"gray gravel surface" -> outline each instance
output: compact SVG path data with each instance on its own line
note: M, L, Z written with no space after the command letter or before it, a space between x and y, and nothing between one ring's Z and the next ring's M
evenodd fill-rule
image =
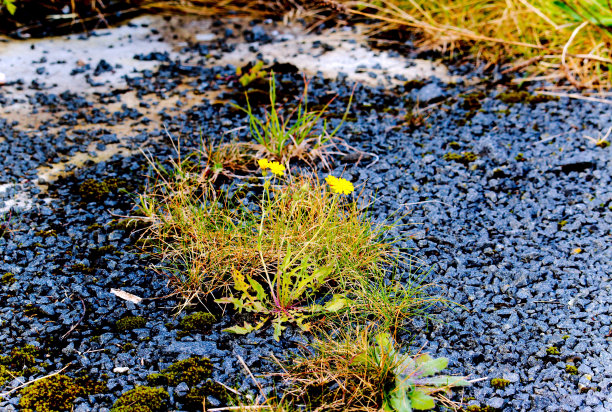
M346 141L371 154L364 162L338 161L335 169L376 196L373 213L379 220L398 210L407 211L406 222L413 237L403 246L435 268L429 280L438 286L437 293L459 304L435 314L441 322L417 330L413 346L451 359L451 372L486 378L464 393L468 402L505 411L612 411L611 293L612 223L612 147L599 148L583 136L595 136L612 126L610 105L565 99L554 102L505 104L498 95L512 89L484 82L481 86L445 85L434 79L418 86L400 87L392 91L358 86L350 120L341 131ZM37 186L38 167L55 164L76 154L119 142L127 149L149 148L163 161L174 153L159 124L152 124L143 112L154 102L179 96L176 105L157 112L170 132L183 138L186 146L197 144L200 130L205 135L247 137L243 114L205 99L181 99L187 91L229 88L226 98L240 99L234 66L205 68L199 63L225 46L223 41L206 47L185 47L180 62L158 53L138 57L165 62L159 70L134 72L127 82L138 99L110 112L108 103L121 103L123 91L112 90L86 97L68 92L61 94L46 94L44 84L10 84L0 88L0 104L4 107L26 98L51 118L35 127L25 127L29 119L0 119L0 183L11 185L0 192L0 207L7 207L0 221L0 274L12 273L16 282L0 284L0 355L29 343L39 348L39 360L48 362L40 374L56 371L73 362L69 373L85 372L96 380L106 374L108 392L77 401L75 410L107 411L120 394L146 381L146 376L192 354L207 356L215 363L214 379L247 392L256 390L236 359L239 354L256 374L275 370L265 358L272 352L282 356L297 347L303 338L289 330L281 343L273 343L269 329L243 338L219 332L233 322L227 314L209 332L178 337L176 327L183 314L173 318L176 298L154 299L170 294L165 277L148 269L154 261L134 248L139 232L116 225L117 216L129 215L134 199L117 189L96 199L87 199L78 189L85 180L119 179L128 192L138 192L146 182L143 155L133 154L73 167L73 173L49 185ZM353 86L341 76L338 82L315 77L311 85L313 104L326 101L329 89L341 95L330 110L340 114ZM298 95L302 77L286 66L278 68L279 94ZM425 113L425 124L415 127L405 123L405 115L414 108L413 98L438 103ZM114 323L127 315L145 317L145 327L121 333ZM113 69L101 61L75 71L74 76L87 76ZM116 298L109 289L122 289L146 299L137 305ZM185 410L179 399L186 387L170 388L172 410ZM459 162L445 159L446 153L475 153L473 161ZM119 124L138 132L120 140L110 129ZM18 394L0 403L0 410L16 410ZM511 382L504 390L491 388L490 378L504 378ZM250 27L251 41L270 42L269 37ZM272 392L272 380L262 377L261 384ZM576 365L577 375L566 373L566 365ZM17 193L29 201L15 204ZM20 383L17 379L5 385L7 389ZM117 367L129 367L127 372L114 372Z

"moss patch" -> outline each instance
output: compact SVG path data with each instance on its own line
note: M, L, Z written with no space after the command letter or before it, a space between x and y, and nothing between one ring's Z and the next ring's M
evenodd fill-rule
M84 378L80 379L74 379L63 374L59 374L38 381L24 388L21 392L20 406L24 412L50 412L72 410L74 399L81 397L102 392L106 390L106 385L100 382L94 382Z
M560 351L557 347L553 346L549 347L546 350L547 355L554 356L560 355Z
M472 152L467 152L457 153L449 152L444 155L443 158L448 161L454 161L463 164L467 166L470 163L478 159L478 156Z
M539 94L532 94L526 91L509 91L501 93L497 96L499 100L507 104L526 103L532 104L536 104L551 101L557 101L560 99L556 96L551 96Z
M203 331L207 329L216 322L216 318L212 314L205 312L196 312L191 314L184 317L179 323L179 327L182 331L186 332L199 331Z
M0 282L3 284L7 285L11 285L15 283L16 281L15 276L13 273L7 272L0 278Z
M572 364L567 364L565 368L566 372L572 375L576 375L578 374L578 370L576 366Z
M184 382L191 387L211 377L213 368L212 363L208 358L191 356L192 357L179 361L173 364L159 373L150 374L147 379L150 384L155 385L164 385L168 384L174 386L178 385L179 383Z
M169 397L167 391L161 388L154 388L143 386L139 386L124 393L114 404L111 410L113 412L160 412L167 409L167 404Z
M510 381L505 379L499 378L495 378L490 381L491 386L496 389L503 389L507 387L510 383Z
M124 180L115 178L109 178L102 180L88 179L81 183L78 188L78 194L86 201L100 201L105 199L112 192L122 187L126 186L126 182Z
M131 316L120 319L116 322L116 326L117 330L122 331L126 331L135 329L142 328L146 325L146 321L143 317L137 316Z

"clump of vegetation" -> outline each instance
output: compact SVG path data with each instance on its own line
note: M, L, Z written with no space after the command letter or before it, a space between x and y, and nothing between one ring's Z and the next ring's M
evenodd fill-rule
M72 271L82 273L86 275L94 275L96 271L95 267L90 267L82 263L75 263L77 264L73 264L70 268Z
M247 95L247 108L236 107L245 112L248 116L250 132L256 143L250 146L254 153L254 158L271 158L285 164L292 160L299 160L313 165L317 160L327 165L327 155L333 145L332 140L342 125L348 114L352 101L352 93L341 123L331 131L328 131L327 124L323 117L333 99L326 104L319 110L314 111L308 109L308 81L305 81L304 93L296 108L287 113L277 105L276 96L276 83L273 73L270 77L270 109L264 113L263 121L256 115L251 106Z
M560 351L559 348L555 347L556 346L551 346L546 349L546 353L551 356L555 356L560 355Z
M175 363L160 372L149 375L147 379L150 384L155 385L170 385L175 386L183 381L190 386L194 386L211 377L213 369L212 362L207 358L193 356Z
M55 230L51 229L47 230L41 230L37 232L36 231L36 236L40 236L44 238L57 236L57 234Z
M125 180L116 178L108 178L103 180L87 179L78 186L78 194L86 201L91 202L104 200L110 193L122 187L126 186Z
M503 389L507 387L510 383L510 381L506 379L498 378L492 378L490 382L491 386L496 389Z
M79 185L78 190L79 195L86 201L98 201L102 200L107 197L110 192L108 185L104 181L100 181L95 179L88 179Z
M236 68L236 75L239 76L239 80L240 84L244 87L248 86L250 83L257 79L261 79L265 78L268 74L265 70L262 70L264 65L264 61L258 61L244 74L242 68Z
M179 321L179 327L182 331L186 332L197 331L199 332L207 330L212 325L216 322L215 316L207 312L196 312L186 316Z
M566 372L572 375L576 375L578 374L578 370L576 366L572 364L567 364L565 368Z
M455 153L451 152L444 154L443 158L448 161L454 161L463 164L467 166L470 163L478 159L478 156L472 152L466 151L461 153Z
M11 285L15 283L16 281L15 276L13 273L7 272L0 278L0 282L5 285Z
M435 359L426 354L411 356L400 353L393 339L386 333L371 333L366 328L347 335L319 338L315 339L312 346L314 356L298 359L295 365L289 368L285 377L296 385L286 394L289 398L312 405L313 409L332 411L358 410L363 411L394 411L398 412L433 409L437 400L446 406L453 405L444 395L452 388L471 384L465 378L437 375L448 365L448 359L444 358Z
M526 1L486 0L467 1L443 0L434 2L426 0L391 2L379 2L368 0L363 4L348 6L346 13L383 21L385 30L404 32L406 28L418 31L417 48L435 50L466 50L478 58L493 64L506 64L506 70L510 72L526 70L535 76L546 73L548 79L570 82L574 87L609 88L608 66L611 53L609 47L601 47L601 44L609 44L612 38L609 28L612 17L612 10L606 0L534 0Z
M146 325L146 319L140 316L129 316L121 319L116 322L116 327L118 331L125 331L142 328Z
M533 94L527 91L521 90L523 91L509 91L501 93L497 96L499 100L507 104L525 103L526 104L536 104L551 101L558 101L560 97L541 94Z
M93 382L87 379L74 379L68 376L62 374L58 374L39 380L24 388L21 392L20 406L24 412L53 412L69 410L73 409L73 403L76 398L101 393L106 390L106 384L99 382Z
M524 154L523 153L519 153L515 156L515 160L519 162L523 162L527 160L524 156Z
M166 390L162 388L154 388L143 386L138 386L133 389L128 391L119 397L114 404L110 412L161 412L167 409L167 403L169 399L169 396Z

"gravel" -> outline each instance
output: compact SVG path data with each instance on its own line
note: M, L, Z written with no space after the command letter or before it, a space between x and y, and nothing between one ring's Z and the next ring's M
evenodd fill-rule
M365 186L366 194L376 195L372 216L381 220L398 210L405 212L411 238L401 245L435 268L429 279L443 297L457 303L435 314L441 321L404 337L413 347L451 358L451 372L485 379L465 391L470 404L487 405L502 411L612 411L611 291L612 231L612 147L600 148L584 137L604 133L612 124L609 105L568 99L531 104L505 104L497 97L510 86L485 82L478 85L445 84L433 78L414 90L356 87L351 119L341 131L348 143L370 154L359 162L350 157L336 163L335 172ZM165 132L181 137L183 147L195 146L201 135L246 139L244 115L207 97L187 99L187 93L224 89L223 97L240 101L234 66L204 66L208 57L230 47L220 36L234 37L240 29L254 45L275 41L258 25L227 29L218 24L219 37L205 46L185 46L178 61L164 52L137 57L162 62L157 70L135 70L125 79L136 100L121 101L126 91L109 89L96 94L72 93L46 93L42 83L15 83L0 88L0 103L4 109L25 99L49 119L34 126L25 119L0 118L0 184L12 184L0 192L0 208L9 205L0 222L0 274L14 273L15 283L0 284L0 355L29 343L40 348L40 361L49 362L40 374L57 371L72 362L70 373L85 372L96 380L106 374L108 393L77 399L75 410L108 411L117 397L175 361L195 354L212 359L215 380L254 394L258 391L238 361L238 355L257 374L276 370L267 358L271 352L282 356L296 349L303 338L289 330L280 343L273 342L271 329L242 337L220 332L233 322L227 314L207 333L177 336L176 298L157 299L170 294L165 277L149 269L154 260L133 247L140 234L116 226L116 217L130 214L134 200L116 189L97 199L85 199L77 188L88 179L121 179L129 192L137 192L146 182L141 166L147 162L137 149L146 149L162 160L174 155ZM107 144L126 149L97 163L86 161L72 167L72 173L49 184L38 185L39 168L61 164L93 150L104 151ZM312 105L325 100L327 91L339 92L341 98L331 104L330 113L341 113L354 85L342 75L338 81L315 77L310 84ZM296 96L302 84L301 76L288 69L278 75L280 96ZM424 126L411 126L403 120L417 101L439 103L427 112ZM126 316L143 316L147 321L143 328L119 332L114 323ZM114 67L103 59L73 72L75 76L112 72ZM141 304L125 302L109 292L114 287L145 298ZM467 152L478 155L471 163L446 160L444 154ZM476 89L484 92L475 111L465 102ZM0 410L15 410L19 396L0 402ZM511 383L504 389L493 389L491 378L505 378ZM189 389L182 383L170 391L177 396ZM259 383L270 391L274 381L264 377ZM568 364L577 366L578 375L565 372ZM547 353L549 347L558 347L559 355ZM118 110L108 110L109 101L118 104ZM5 386L9 389L23 382L18 379ZM174 400L171 410L185 410ZM175 104L164 106L159 103L175 98ZM161 122L150 121L153 112Z

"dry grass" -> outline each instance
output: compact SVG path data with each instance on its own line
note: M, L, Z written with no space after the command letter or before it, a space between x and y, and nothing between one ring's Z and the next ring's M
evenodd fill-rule
M448 399L447 395L452 387L467 386L471 383L462 377L439 376L430 380L421 376L431 376L445 368L447 359L434 360L425 354L410 355L401 352L395 341L387 333L381 333L377 327L366 326L335 332L331 334L322 332L311 341L309 351L304 357L298 358L280 375L293 386L285 392L284 400L290 404L306 404L309 411L376 412L383 410L412 410L397 407L391 400L403 386L410 393L421 391L448 408L456 408L460 405ZM429 365L442 361L437 368L425 373L426 366L422 361L432 361ZM432 407L417 407L417 409L432 409Z
M148 236L153 238L165 267L173 273L176 285L186 296L207 295L227 286L235 269L251 277L262 278L266 271L274 272L290 251L300 251L302 257L306 255L314 267L328 267L332 269L331 279L350 279L365 273L373 273L382 265L394 261L392 245L381 239L387 227L383 225L373 225L355 203L341 201L316 179L308 177L288 177L286 181L277 181L271 185L267 196L262 183L252 183L241 190L237 185L228 192L218 191L210 181L210 168L205 164L200 166L193 157L185 161L175 163L170 173L157 167L158 181L140 199L141 211L152 225ZM248 204L243 200L250 199Z
M421 0L385 0L381 1L349 1L343 2L353 14L383 21L380 26L372 28L371 35L384 31L411 29L415 34L417 47L423 50L435 50L451 54L469 47L473 56L478 60L490 64L507 64L506 72L526 70L530 72L530 80L548 80L563 85L569 83L571 88L606 89L612 84L611 27L612 10L606 0L441 0L437 1Z

